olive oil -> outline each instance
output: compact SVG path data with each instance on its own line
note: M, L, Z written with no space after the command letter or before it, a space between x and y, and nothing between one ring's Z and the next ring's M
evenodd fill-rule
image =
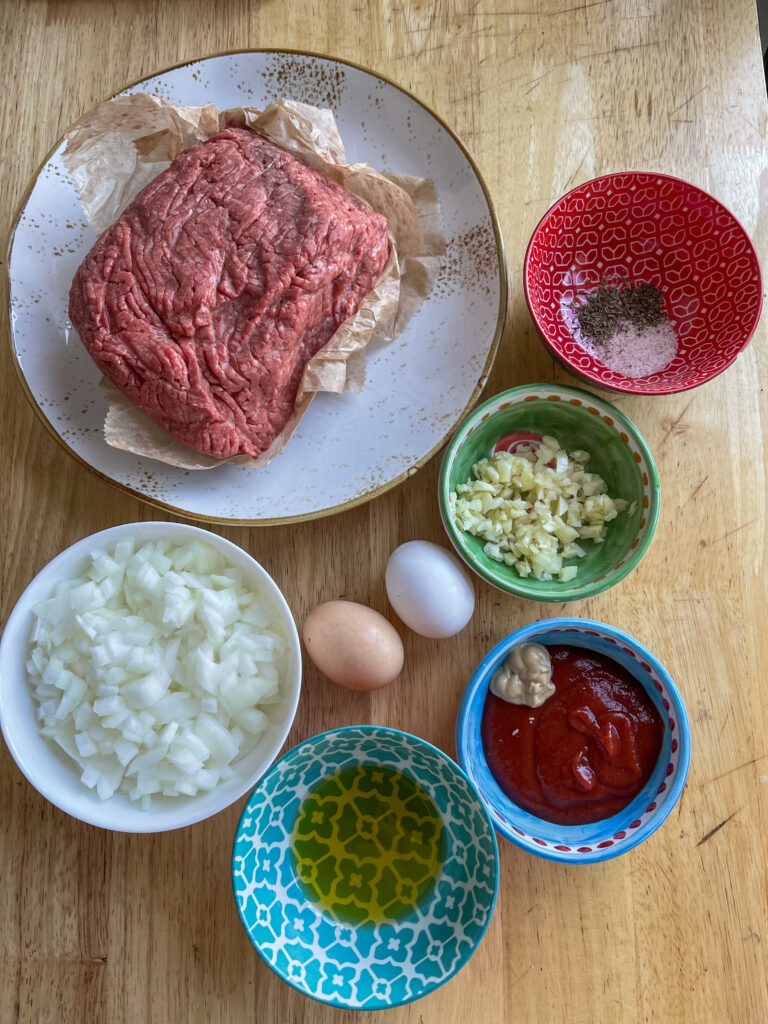
M348 767L322 780L302 801L294 827L292 841L297 877L306 896L341 923L362 924L397 920L411 913L429 896L439 875L443 858L443 830L440 816L430 797L408 776L379 764L361 764Z

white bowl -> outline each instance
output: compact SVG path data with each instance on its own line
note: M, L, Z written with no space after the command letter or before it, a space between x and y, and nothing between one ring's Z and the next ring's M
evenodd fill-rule
M267 572L241 548L211 532L194 526L167 522L145 522L120 525L85 538L59 554L32 580L17 602L0 641L0 725L9 750L24 775L38 791L60 809L89 824L121 832L144 833L167 831L196 823L218 813L248 792L272 763L285 740L295 715L301 686L301 655L297 627L282 593ZM151 809L144 811L121 792L104 801L80 782L80 768L58 747L40 734L35 714L36 705L27 683L26 662L29 656L29 636L32 623L31 607L50 596L56 582L82 572L92 551L109 546L129 536L140 542L165 539L181 544L195 539L210 544L266 591L276 605L288 644L288 667L281 682L282 702L270 708L271 725L250 753L232 767L235 775L208 793L193 797L154 797Z

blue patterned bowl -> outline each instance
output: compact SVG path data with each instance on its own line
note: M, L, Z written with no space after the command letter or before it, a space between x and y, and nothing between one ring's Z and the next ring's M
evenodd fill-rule
M402 1005L423 996L447 981L470 959L488 927L498 894L498 850L491 821L473 785L451 759L426 741L398 730L359 725L319 734L291 750L269 770L254 790L240 820L233 851L233 887L241 919L257 952L278 975L299 991L325 1003L347 1008L378 1009ZM380 856L367 861L360 851L364 833L383 835L389 818L396 838L387 841L388 861L400 878L394 884L399 896L388 910L368 918L363 890L381 892L387 867ZM373 803L394 780L404 780L409 797L406 814L393 814L394 802ZM340 904L321 903L308 887L308 875L320 877L329 867L334 878L332 889ZM430 876L412 888L408 880L429 842L434 856ZM356 850L353 864L346 856L344 844Z
M687 713L682 699L669 674L655 656L630 635L603 623L581 618L558 618L535 622L512 633L495 646L476 669L465 691L457 718L456 743L459 761L478 790L499 834L531 853L546 859L582 864L608 860L629 851L654 833L667 818L680 797L687 778L691 753L691 737ZM649 694L666 725L662 747L655 769L642 791L620 813L591 824L568 826L548 822L523 810L504 794L487 766L482 745L481 724L483 709L491 678L514 645L534 641L545 645L562 644L586 648L608 656L627 669Z

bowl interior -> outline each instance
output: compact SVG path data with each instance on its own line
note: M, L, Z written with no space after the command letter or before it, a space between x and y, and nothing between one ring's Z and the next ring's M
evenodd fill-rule
M668 674L650 653L625 633L604 624L582 619L559 619L535 623L512 634L495 647L477 668L465 693L457 723L457 746L460 762L480 792L497 830L507 838L536 855L574 863L586 863L607 859L625 852L644 840L662 824L679 797L686 779L690 755L690 730L684 705ZM486 763L481 736L482 714L491 677L514 645L533 640L546 645L563 644L586 648L607 655L628 670L650 695L665 724L663 743L656 766L646 786L621 812L601 821L579 826L566 826L545 821L521 809L499 787Z
M0 716L3 734L14 759L31 784L57 807L90 824L123 832L152 832L170 830L200 821L225 808L249 789L278 754L295 714L301 683L301 658L297 631L289 609L279 589L265 570L241 549L211 532L184 524L146 522L122 525L88 537L62 552L39 573L23 593L9 619L0 644ZM218 785L212 792L192 797L153 797L151 810L144 811L121 792L104 801L80 782L81 769L66 754L39 733L36 717L36 704L26 683L32 606L49 597L56 582L83 570L92 551L113 546L118 540L131 536L142 542L165 538L180 544L196 538L213 546L265 591L276 606L289 647L280 701L269 708L270 726L250 752L233 766L234 777Z
M401 732L371 726L348 728L316 736L290 751L267 773L253 793L243 813L233 849L233 885L240 916L255 948L278 974L303 993L333 1005L362 1008L394 1006L419 998L451 977L469 959L484 934L493 911L498 883L498 855L491 823L474 788L450 758L422 740ZM378 792L393 772L409 780L427 799L439 819L438 862L429 885L413 885L414 876L420 878L436 822L432 812L409 811L401 819L394 839L367 853L359 848L361 834L371 834L374 847L390 813L391 801ZM368 766L367 792L317 800L316 794L359 765ZM321 891L330 892L323 879L335 872L334 896L354 912L339 912L311 897L310 875ZM372 921L367 911L374 894L386 886L396 888L400 895ZM381 849L390 851L384 868Z
M651 540L658 513L658 476L649 451L630 421L608 403L582 390L555 386L533 386L504 392L483 405L463 424L446 452L440 483L441 512L449 537L465 561L488 581L506 591L538 601L563 601L592 596L616 582L635 567ZM518 429L554 436L567 450L585 449L591 456L586 468L604 477L610 496L636 503L633 512L628 509L607 525L604 542L579 541L587 555L564 563L577 567L577 576L567 584L520 577L514 569L489 558L483 551L484 541L458 529L448 514L448 496L458 484L469 481L473 464L490 455L498 439Z
M615 390L640 393L669 393L698 386L723 371L750 340L758 321L762 302L761 272L755 251L743 227L723 205L699 188L679 179L652 173L625 172L590 180L564 196L548 211L533 234L526 257L524 279L529 309L546 344L563 363L586 379ZM602 280L618 278L652 283L662 290L667 310L678 337L678 353L665 369L638 380L610 370L575 341L568 326L568 307L578 292L594 290Z

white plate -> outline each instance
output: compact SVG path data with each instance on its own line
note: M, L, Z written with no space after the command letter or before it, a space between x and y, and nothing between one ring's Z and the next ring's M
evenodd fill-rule
M247 104L262 107L283 96L333 109L350 162L366 161L378 169L433 178L441 204L447 247L443 268L431 295L401 335L368 356L366 386L360 394L318 395L282 454L266 469L226 466L203 472L188 472L108 447L101 434L107 403L98 386L100 373L75 334L68 340L68 288L77 268L95 240L61 160L63 142L59 142L34 179L17 220L9 252L9 302L12 347L24 389L50 430L78 460L125 491L177 514L207 521L255 524L306 520L341 510L376 496L412 474L437 451L478 397L489 374L503 326L506 303L506 268L498 223L485 186L468 152L439 117L394 83L360 67L318 55L286 51L240 51L190 62L133 84L122 93L149 92L188 106L211 102L221 108Z

